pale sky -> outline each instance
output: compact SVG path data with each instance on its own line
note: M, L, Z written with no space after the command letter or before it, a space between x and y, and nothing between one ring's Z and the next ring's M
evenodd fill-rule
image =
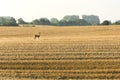
M54 17L60 19L61 19L66 15L79 15L80 17L85 14L88 15L94 14L99 16L101 21L106 20L111 20L113 22L117 20L120 20L120 0L0 0L0 16L11 16L17 19L19 18L23 18L26 21L31 21L35 19L38 19L42 17L48 17L46 18L50 19Z

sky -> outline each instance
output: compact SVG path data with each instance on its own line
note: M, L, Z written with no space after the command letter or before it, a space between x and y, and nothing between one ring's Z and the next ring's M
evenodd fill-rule
M22 18L26 21L29 22L35 19L39 19L43 17L47 17L48 19L55 18L61 19L66 15L79 15L81 19L82 14L83 15L95 15L99 16L100 20L102 21L107 20L111 20L113 22L117 20L120 20L120 9L119 11L120 5L120 0L0 0L0 16L11 16L15 18L15 19Z

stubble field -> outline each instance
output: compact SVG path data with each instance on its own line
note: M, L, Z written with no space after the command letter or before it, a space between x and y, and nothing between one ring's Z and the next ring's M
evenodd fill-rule
M114 26L93 26L77 27L71 26L73 27L55 27L51 26L37 27L0 27L0 79L3 80L45 80L43 79L50 80L67 80L72 79L70 80L93 79L120 79L120 26L116 26L112 25ZM37 32L41 32L41 36L40 39L34 39L34 34L39 33Z

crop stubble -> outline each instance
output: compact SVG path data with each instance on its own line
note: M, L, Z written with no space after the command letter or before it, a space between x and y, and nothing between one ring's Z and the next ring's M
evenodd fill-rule
M20 80L43 79L96 79L120 79L120 27L118 26L103 26L91 27L85 26L87 27L27 27L29 28L24 27L16 28L10 27L0 28L0 78L6 80L6 79L11 80L15 79L16 80ZM38 32L42 32L41 37L40 39L35 39L34 41L34 34Z

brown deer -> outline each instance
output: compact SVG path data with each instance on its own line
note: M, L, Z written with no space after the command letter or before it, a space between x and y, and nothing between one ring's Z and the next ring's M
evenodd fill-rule
M41 33L40 32L37 34L35 34L34 39L38 38L39 39Z

